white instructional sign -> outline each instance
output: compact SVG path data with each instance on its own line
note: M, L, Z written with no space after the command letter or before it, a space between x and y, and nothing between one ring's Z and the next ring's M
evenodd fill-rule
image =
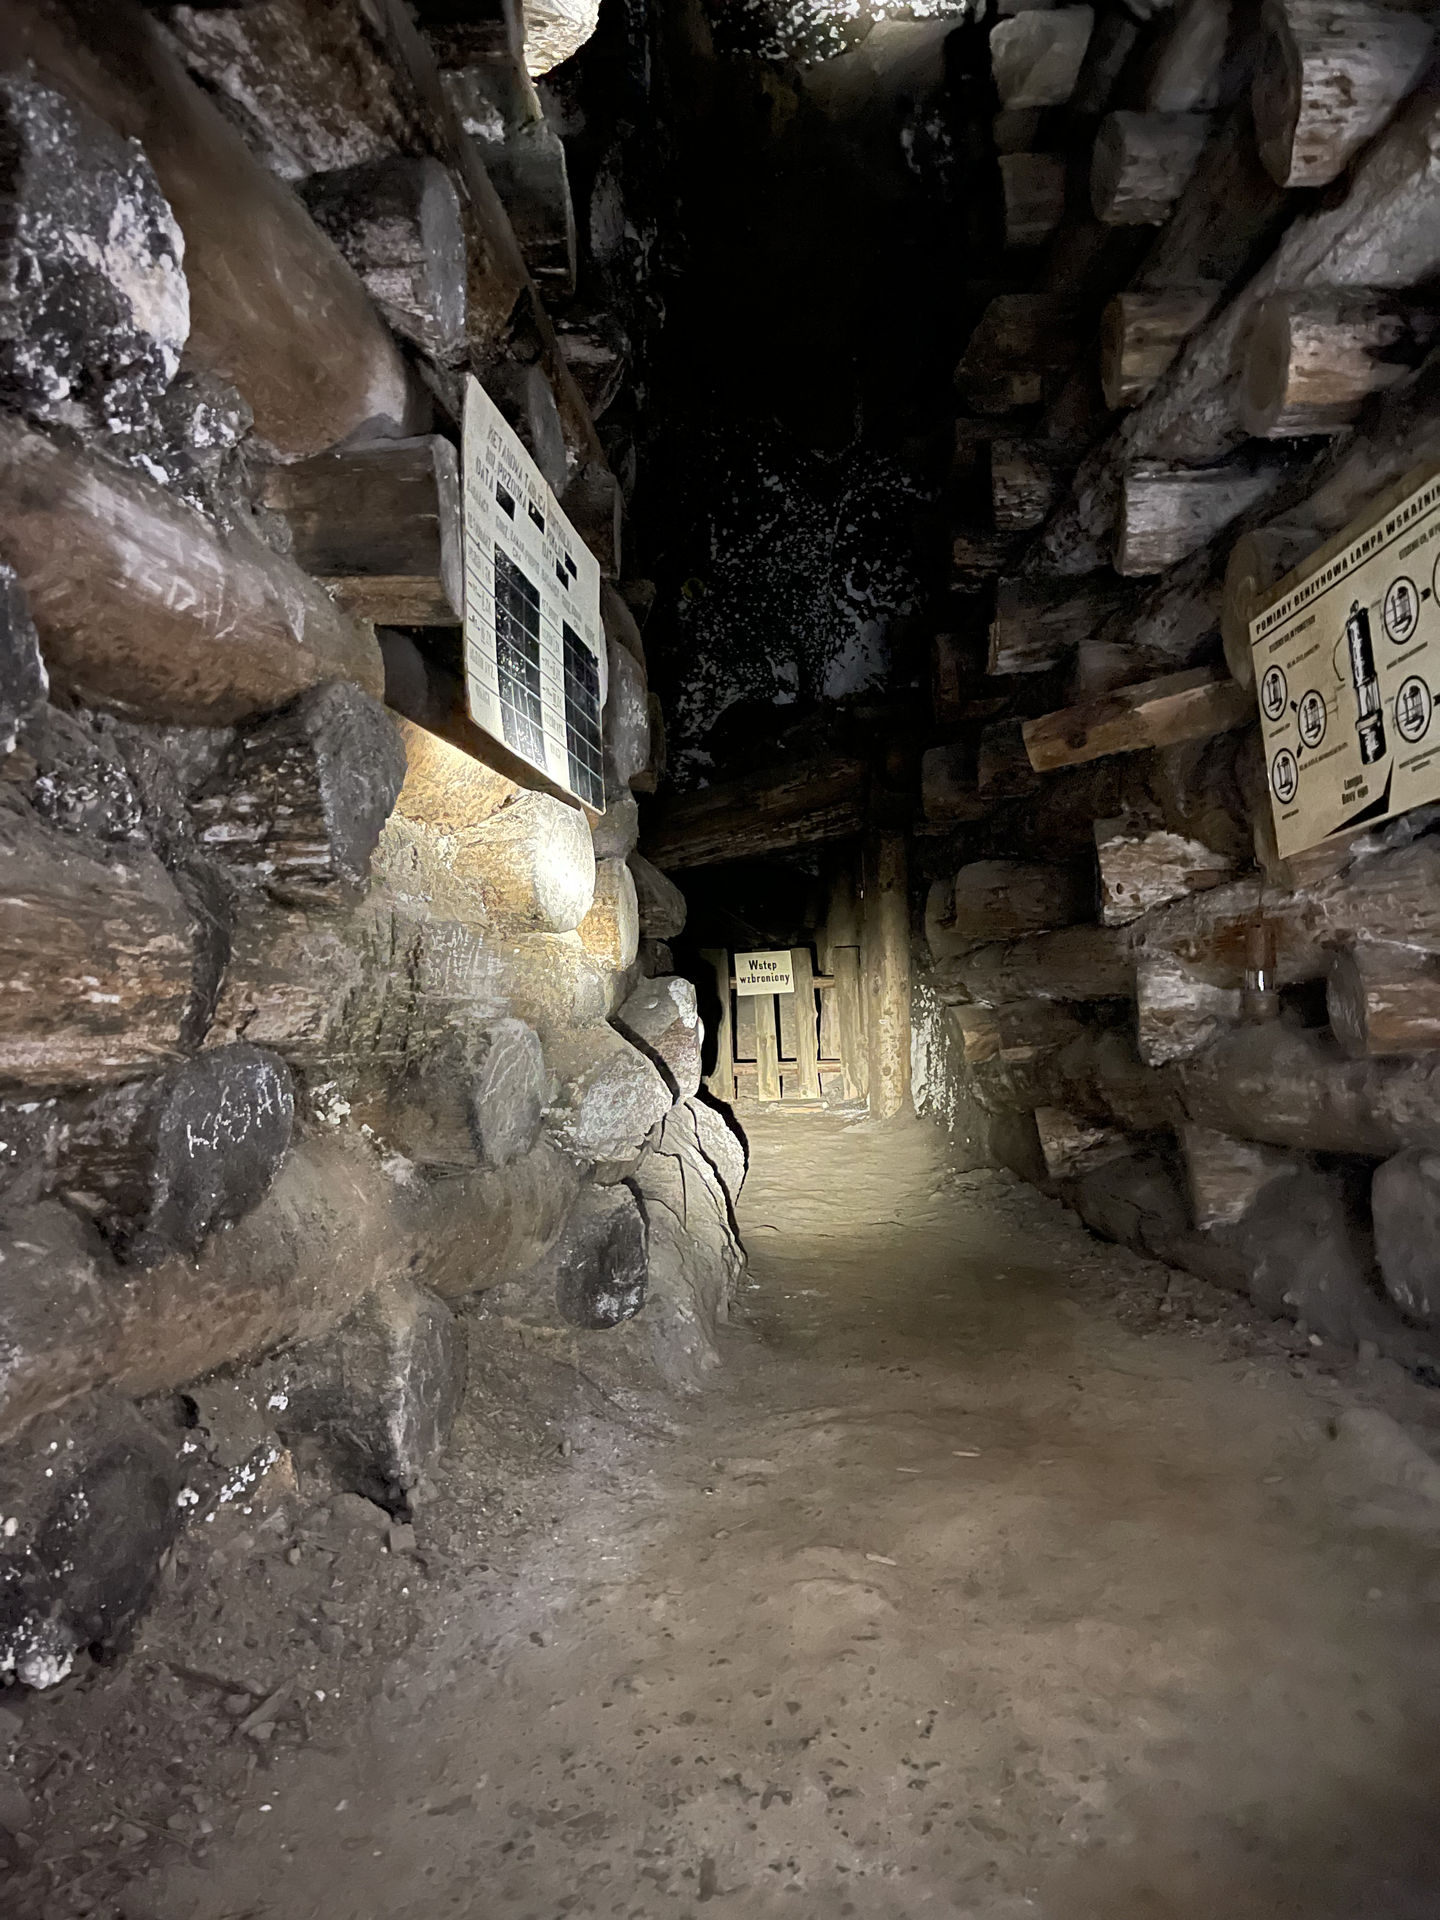
M1432 724L1440 677L1440 475L1431 472L1404 482L1404 489L1357 522L1348 542L1252 619L1250 631L1278 853L1287 857L1361 824L1378 822L1440 797L1440 724Z
M734 957L737 996L757 996L765 994L794 993L792 958L789 950L736 953Z
M571 526L522 443L475 378L467 381L463 427L463 483L465 587L464 651L467 698L471 720L529 766L596 812L605 810L600 724L607 683L607 659L600 609L600 565Z

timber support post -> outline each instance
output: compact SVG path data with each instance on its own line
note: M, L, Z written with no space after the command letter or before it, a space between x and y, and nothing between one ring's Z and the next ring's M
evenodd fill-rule
M903 832L877 830L868 837L865 848L861 954L869 1019L869 1095L872 1114L879 1118L895 1118L910 1107L910 1020L911 982L907 844Z

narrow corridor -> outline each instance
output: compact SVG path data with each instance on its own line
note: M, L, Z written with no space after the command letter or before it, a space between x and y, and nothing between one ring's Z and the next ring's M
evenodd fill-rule
M316 1707L313 1741L251 1776L200 1865L171 1864L132 1910L166 1920L398 1920L439 1915L726 1915L983 1916L985 1920L1245 1920L1431 1917L1440 1843L1435 1823L1440 1497L1385 1407L1434 1419L1420 1392L1381 1362L1340 1381L1287 1352L1272 1323L1242 1322L1224 1296L1090 1239L1061 1209L1004 1175L951 1173L930 1130L776 1112L756 1121L742 1220L753 1269L716 1383L637 1447L619 1405L598 1420L576 1381L574 1449L550 1444L517 1475L531 1519L501 1557L457 1528L470 1489L494 1467L472 1422L462 1422L435 1506L420 1515L415 1641L395 1656L378 1694ZM176 1606L167 1600L148 1625L138 1666L171 1657Z

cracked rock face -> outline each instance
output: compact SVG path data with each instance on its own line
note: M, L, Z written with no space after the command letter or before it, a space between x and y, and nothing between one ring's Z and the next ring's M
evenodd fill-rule
M23 74L0 75L0 398L42 422L123 432L142 426L152 405L174 379L189 330L189 294L182 268L183 242L177 222L137 142L124 140L88 111Z
M688 1100L698 1093L701 1079L703 1030L697 1011L695 988L689 980L673 975L644 981L626 1000L614 1019L620 1030L658 1064L675 1087L677 1099Z

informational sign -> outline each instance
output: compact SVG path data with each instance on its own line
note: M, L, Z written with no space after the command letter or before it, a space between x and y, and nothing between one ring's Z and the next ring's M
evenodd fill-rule
M757 996L765 994L793 993L794 985L791 953L787 950L740 952L734 955L737 996Z
M1330 544L1300 580L1251 620L1250 631L1278 853L1286 857L1363 824L1378 822L1440 797L1440 723L1432 724L1440 680L1440 474L1430 470L1411 478L1343 535L1344 545Z
M600 726L607 681L598 563L574 531L526 449L474 377L467 384L463 421L465 598L464 653L468 708L473 722L530 767L598 813L605 808Z

